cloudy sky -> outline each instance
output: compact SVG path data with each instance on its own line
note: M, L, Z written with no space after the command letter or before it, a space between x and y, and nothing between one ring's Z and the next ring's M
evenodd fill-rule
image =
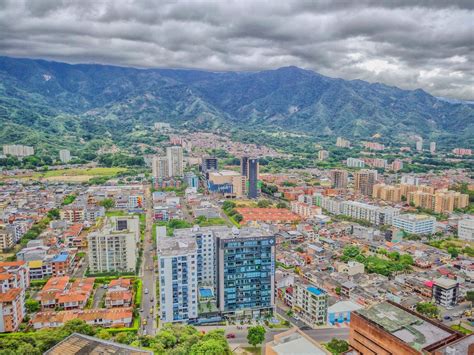
M210 70L253 70L270 69L291 65L314 70L328 76L381 82L405 88L421 88L437 96L474 100L474 1L419 1L411 0L369 1L293 1L289 0L219 1L96 0L0 0L0 55L42 58L77 63L100 63L142 67L196 68Z

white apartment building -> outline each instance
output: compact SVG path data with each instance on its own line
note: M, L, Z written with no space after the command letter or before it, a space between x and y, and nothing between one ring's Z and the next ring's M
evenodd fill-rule
M458 224L458 235L459 239L471 241L474 241L474 218L467 218L469 219L464 219L459 221Z
M71 155L69 150L63 149L59 151L59 157L61 162L66 164L67 163L71 160Z
M121 217L114 217L106 218L101 229L95 232L90 233L88 237L88 244L90 267L91 273L114 272L131 272L135 271L138 255L138 245L140 238L139 218L135 216L125 216Z
M365 163L363 160L354 158L347 158L346 162L346 166L348 167L357 168L363 168L365 167Z
M293 298L293 311L299 316L302 321L311 327L318 327L326 324L328 304L328 296L326 292L315 286L304 282L301 280L297 280L294 285Z
M197 249L197 244L195 238L191 236L174 237L172 238L160 235L157 239L158 266L160 290L160 318L163 323L176 322L185 322L198 318L198 304Z
M406 214L394 216L392 225L397 228L401 229L408 233L413 234L432 234L435 232L436 218L431 216L426 215Z
M183 168L184 170L183 161L183 148L179 146L170 146L172 147L167 147L166 152L168 161L169 177L183 176Z
M416 150L418 151L422 151L423 149L423 140L424 139L420 138L416 141Z
M388 207L381 207L353 201L346 201L342 203L342 214L356 219L360 219L368 221L376 225L388 224L392 224L393 218L399 214L400 210L396 208Z
M433 154L436 152L436 142L430 142L430 153Z
M34 148L30 146L20 145L4 145L3 148L3 154L6 155L10 155L20 157L22 157L34 155Z

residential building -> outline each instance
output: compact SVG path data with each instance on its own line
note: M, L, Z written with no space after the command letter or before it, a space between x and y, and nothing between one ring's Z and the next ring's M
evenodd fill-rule
M240 229L235 228L215 232L217 298L217 307L221 313L227 316L238 316L242 315L259 316L273 311L274 306L275 252L275 236L261 229L247 228Z
M248 197L251 198L257 198L258 196L258 188L259 162L257 158L249 158L248 161Z
M195 188L195 189L199 188L199 179L195 174L191 172L187 172L184 176L184 179L188 187Z
M345 139L341 137L337 137L336 144L337 147L348 148L349 148L351 144L350 141Z
M154 128L155 130L164 131L169 130L171 127L169 123L161 122L155 122L154 124Z
M403 169L404 164L402 160L398 159L395 159L392 163L388 165L389 170L391 170L395 172L400 171L402 169Z
M20 145L4 145L3 148L3 154L5 155L9 155L18 157L22 157L34 155L34 148L30 146Z
M401 192L401 188L397 186L386 185L382 183L383 184L376 184L373 186L373 190L372 197L375 199L379 199L385 201L396 202L400 202L401 200L402 193Z
M59 151L59 157L61 162L65 164L66 164L71 160L71 156L70 151L66 149L63 149Z
M465 219L459 220L458 225L458 235L459 239L471 241L474 241L474 218L467 218L469 219Z
M212 193L221 193L226 196L235 197L244 197L246 190L246 177L241 175L235 171L227 170L220 171L208 172L209 177L207 183L208 190Z
M367 196L371 196L373 192L373 187L376 182L377 178L377 170L372 170L364 169L354 173L354 189L358 192Z
M6 225L0 223L0 250L10 249L11 248L15 245L14 236L14 235L10 229L8 229Z
M436 142L430 142L430 153L433 154L436 152Z
M318 160L322 161L326 160L329 156L329 152L326 150L320 150L318 153Z
M436 222L436 218L431 216L426 215L406 214L401 214L393 218L392 225L397 228L401 229L410 234L433 234L435 231Z
M310 204L298 201L291 201L290 206L290 210L300 216L304 218L312 218L323 213L320 207Z
M376 150L378 151L386 149L384 148L386 147L382 144L375 142L363 142L363 146L368 149L372 150Z
M341 214L348 216L355 219L359 219L368 221L373 224L378 225L382 225L384 224L391 225L394 217L398 215L401 211L397 208L387 207L382 207L376 206L354 201L345 201L342 205L342 209Z
M333 189L334 188L346 188L348 183L348 173L346 170L338 169L332 169L329 174Z
M423 151L423 140L424 139L420 138L416 141L416 150L419 151Z
M367 166L377 168L385 169L387 166L387 161L386 159L374 158L363 158L364 161Z
M290 329L274 336L273 341L265 343L265 355L296 355L294 354L303 355L330 355L331 353L318 343L316 342L297 327L294 327Z
M114 216L105 219L104 223L101 229L93 232L88 235L89 266L92 273L113 272L130 272L135 271L138 254L138 245L140 238L139 218L135 216L128 216L118 217Z
M469 203L469 196L456 191L452 191L445 189L440 189L433 193L420 191L408 192L408 201L416 207L420 207L432 210L438 213L448 213L453 212L454 209L461 209L467 207Z
M132 307L132 302L133 294L131 290L132 286L131 279L121 278L110 281L105 297L105 308L124 307Z
M295 283L293 287L293 310L303 322L314 328L315 327L325 325L327 321L328 297L327 293L321 289L302 280L295 280Z
M328 324L335 325L343 323L350 323L351 316L351 312L363 309L362 306L349 300L345 301L340 301L328 307L327 311L328 315Z
M454 148L452 152L457 155L465 155L469 156L472 155L472 151L471 149L461 148Z
M363 160L354 158L347 158L346 163L347 167L356 168L363 168L365 167L365 163Z
M157 179L161 179L166 178L170 176L168 161L167 157L154 156L152 160L152 172L153 178Z
M165 323L172 322L187 322L198 318L197 257L197 244L195 239L191 236L175 238L171 238L164 236L157 239L158 266L160 291L160 320Z
M418 314L393 302L388 301L376 304L366 309L357 310L351 313L349 342L351 347L359 353L364 354L382 354L386 355L391 354L394 350L398 354L409 355L436 354L436 350L462 337L461 334L442 324Z
M441 277L433 280L433 298L436 304L438 304L444 307L452 307L457 305L459 296L459 283L455 280L445 277Z
M342 273L346 273L350 276L353 276L359 274L363 274L365 269L364 264L351 260L353 261L348 261L347 263L341 262L336 262L335 265L337 272Z
M168 162L169 177L176 177L183 176L183 168L184 170L183 161L183 148L180 146L172 146L166 148L166 151Z

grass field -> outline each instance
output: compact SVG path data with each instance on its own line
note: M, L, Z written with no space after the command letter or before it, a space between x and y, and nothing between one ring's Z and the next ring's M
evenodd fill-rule
M119 173L127 170L126 168L122 168L114 167L110 168L104 167L98 167L96 168L80 168L68 169L52 170L44 172L39 172L35 173L31 176L25 176L25 178L40 179L45 179L51 181L64 181L83 182L88 180L94 177L99 177L108 176L112 177Z

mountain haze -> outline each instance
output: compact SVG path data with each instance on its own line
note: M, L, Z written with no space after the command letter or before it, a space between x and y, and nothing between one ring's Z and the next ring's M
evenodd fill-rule
M441 137L447 140L472 145L474 140L474 106L462 103L454 103L439 99L419 89L411 91L385 85L357 80L349 81L331 78L295 66L257 72L210 72L194 70L144 69L88 64L75 65L37 60L0 57L0 144L20 140L19 130L23 130L39 140L59 134L68 134L86 137L91 130L96 133L129 131L135 124L149 125L157 121L166 121L177 125L186 124L205 129L220 127L240 127L244 129L281 129L315 135L341 135L351 138L368 138L377 132L392 139L403 140L414 134L433 139Z

